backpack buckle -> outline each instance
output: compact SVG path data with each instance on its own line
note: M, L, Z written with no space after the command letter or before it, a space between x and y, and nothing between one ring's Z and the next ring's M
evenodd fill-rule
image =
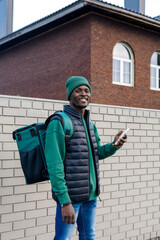
M22 140L20 132L19 134L18 132L17 137L18 141L21 141Z
M48 173L44 168L42 171L42 176L44 177L48 177Z
M30 131L32 137L37 136L37 131L35 129L31 128Z

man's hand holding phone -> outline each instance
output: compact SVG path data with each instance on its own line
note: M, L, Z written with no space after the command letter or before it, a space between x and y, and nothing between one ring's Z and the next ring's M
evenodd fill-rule
M122 129L115 137L114 140L114 144L113 145L117 148L121 148L126 141L127 137L127 135L126 135L129 130L129 128L127 128L127 129L123 131Z

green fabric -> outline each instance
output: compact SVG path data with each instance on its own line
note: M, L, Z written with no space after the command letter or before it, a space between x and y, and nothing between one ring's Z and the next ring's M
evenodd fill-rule
M30 128L29 128L25 130L20 133L21 139L21 141L18 141L18 138L16 134L16 139L18 147L18 150L24 152L30 151L35 148L35 147L39 145L39 141L38 136L36 136L32 137L31 135ZM36 130L35 127L34 129Z
M38 136L32 136L31 133L31 129L35 131L36 133L37 129L36 126L38 126L42 127L42 129L40 129L38 130L41 140L42 144L42 148L43 147L45 131L45 129L43 129L43 126L46 124L44 123L38 123L30 125L29 125L25 127L22 127L16 130L15 131L15 139L17 143L19 151L26 152L30 151L39 145L40 145ZM18 136L20 133L21 141L18 140Z
M47 165L51 183L52 188L60 203L61 204L63 204L70 201L66 184L64 177L64 167L63 162L65 158L65 135L60 121L59 120L55 120L51 122L50 123L47 129L46 136L45 153ZM112 155L118 150L112 145L114 143L110 143L103 146L100 145L100 138L99 138L96 126L93 123L93 127L95 135L97 142L99 154L99 159L103 159ZM90 152L90 162L91 166L90 167L91 191L90 199L95 197L94 193L91 192L95 190L95 174L93 166L93 160L91 164L92 155ZM91 151L90 145L89 147L90 151ZM89 142L89 137L88 140Z
M46 135L45 153L47 166L51 183L52 188L60 203L61 204L65 203L70 201L70 196L69 198L67 187L65 183L64 174L64 167L63 163L65 156L65 135L60 121L59 120L55 120L50 122L47 128Z
M85 85L88 87L89 87L91 93L91 87L86 78L85 78L81 76L74 76L70 77L66 82L65 85L67 89L67 98L69 101L70 96L74 89L78 87L78 86Z

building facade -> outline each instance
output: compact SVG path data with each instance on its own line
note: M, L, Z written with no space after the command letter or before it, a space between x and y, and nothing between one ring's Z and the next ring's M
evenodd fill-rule
M84 1L79 1L56 13L33 24L7 37L0 40L0 94L45 98L50 99L66 100L65 80L69 77L75 75L82 75L88 79L92 88L92 103L97 103L101 104L160 109L160 85L159 81L160 71L160 23L159 21L134 12L95 0L86 0Z

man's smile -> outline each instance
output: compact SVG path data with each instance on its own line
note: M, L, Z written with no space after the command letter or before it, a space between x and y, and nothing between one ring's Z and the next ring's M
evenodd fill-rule
M87 102L88 100L88 98L80 98L79 101L83 102Z

